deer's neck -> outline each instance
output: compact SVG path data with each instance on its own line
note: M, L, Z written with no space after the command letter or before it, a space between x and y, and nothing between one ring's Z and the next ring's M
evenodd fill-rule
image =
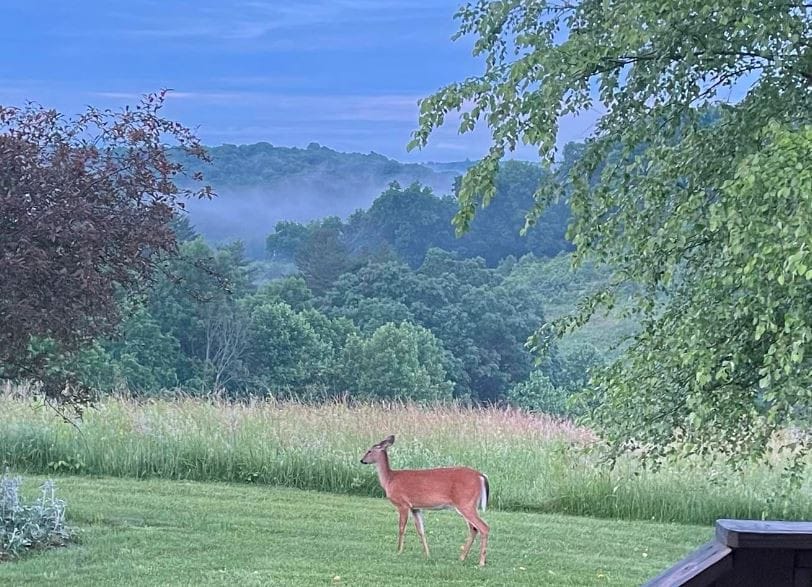
M393 472L390 466L388 456L386 452L382 452L380 459L377 462L377 471L380 484L386 493L387 492L388 486L391 481L393 474Z

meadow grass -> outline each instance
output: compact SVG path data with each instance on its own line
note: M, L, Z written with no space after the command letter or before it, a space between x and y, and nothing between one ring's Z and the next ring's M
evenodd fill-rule
M90 585L341 585L364 586L395 585L639 585L712 536L712 528L650 522L609 521L558 515L489 511L483 515L491 526L488 565L478 569L476 552L464 564L457 559L466 531L463 521L453 512L426 512L426 528L431 557L424 559L412 524L407 530L405 553L395 554L397 515L387 500L237 484L79 477L56 477L59 494L68 501L68 522L81 527L79 545L35 553L11 563L0 564L0 585L53 585L84 587ZM27 485L33 493L42 478L28 478Z
M485 472L490 478L492 506L497 509L706 524L720 517L751 518L812 519L812 483L808 477L799 492L782 495L780 474L764 465L751 465L736 473L720 462L692 458L667 464L656 471L645 469L633 458L624 459L610 471L585 449L596 440L589 431L551 418L495 408L423 407L412 405L348 405L340 402L317 405L268 401L240 403L193 399L139 401L110 397L88 412L78 427L67 425L50 409L9 393L1 397L0 461L17 470L32 473L69 473L138 478L240 482L368 496L382 496L373 468L359 464L360 457L369 446L392 432L398 438L390 453L394 468L427 467L464 464Z

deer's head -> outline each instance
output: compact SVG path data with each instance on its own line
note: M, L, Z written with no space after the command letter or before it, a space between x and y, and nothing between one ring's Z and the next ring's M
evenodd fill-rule
M374 445L366 452L361 460L361 463L366 464L373 464L378 462L382 454L394 443L395 439L394 435L390 435L382 441Z

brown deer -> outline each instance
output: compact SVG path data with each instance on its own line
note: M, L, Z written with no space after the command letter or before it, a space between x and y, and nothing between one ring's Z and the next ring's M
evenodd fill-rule
M477 508L486 509L489 493L488 477L474 469L463 467L405 470L394 470L390 468L387 450L395 441L395 437L391 435L382 441L372 446L361 459L362 464L376 464L380 483L387 497L399 511L398 554L404 549L404 533L410 511L413 517L415 527L421 541L425 557L430 556L425 536L422 509L455 509L466 520L470 534L462 548L460 560L465 560L478 532L480 536L480 551L479 566L485 566L489 527L478 515Z

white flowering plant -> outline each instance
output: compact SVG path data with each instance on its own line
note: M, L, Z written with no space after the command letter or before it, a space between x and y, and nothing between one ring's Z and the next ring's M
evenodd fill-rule
M7 470L0 478L0 561L12 560L28 550L58 546L63 546L75 539L75 530L66 524L65 515L65 501L56 497L55 484L51 479L46 481L40 486L41 494L33 503L27 504L21 494L22 478L18 476L11 476Z

